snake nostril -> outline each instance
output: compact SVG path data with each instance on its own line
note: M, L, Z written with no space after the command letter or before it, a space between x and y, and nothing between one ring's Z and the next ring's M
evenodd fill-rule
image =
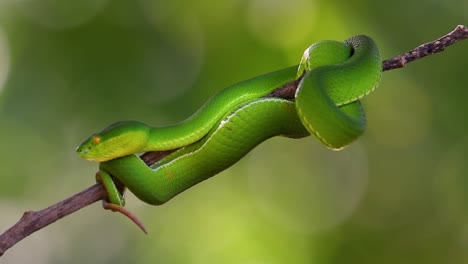
M79 148L77 151L82 154L85 155L87 155L89 151L89 148Z

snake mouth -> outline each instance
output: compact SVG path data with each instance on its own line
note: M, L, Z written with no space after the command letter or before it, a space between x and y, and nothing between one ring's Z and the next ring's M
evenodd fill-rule
M79 146L76 150L76 151L80 157L84 159L89 161L100 162L104 162L112 159L111 157L104 155L98 155L100 154L93 151L91 151L92 147L86 146Z
M104 161L104 160L94 157L92 156L94 155L89 155L90 151L90 148L88 147L79 146L76 150L76 151L79 155L82 158L91 161L95 161L100 162Z

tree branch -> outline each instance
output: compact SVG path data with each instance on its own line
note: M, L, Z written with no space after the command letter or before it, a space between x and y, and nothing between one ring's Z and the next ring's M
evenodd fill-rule
M62 218L72 213L93 203L107 198L106 193L101 184L95 184L87 189L43 210L25 212L19 221L10 228L0 235L0 257L4 252L23 239L33 233ZM384 61L382 67L384 71L405 67L408 63L442 51L447 47L461 40L468 38L468 28L463 25L459 25L451 32L435 41L429 42L405 53ZM268 96L290 99L294 98L295 91L300 80L295 80L277 89ZM171 152L148 152L141 157L148 165L152 164Z
M26 211L17 223L0 235L0 256L2 256L5 251L29 235L66 216L95 202L106 198L106 193L101 184L96 184L68 198L45 209L38 211Z
M419 46L412 50L392 58L383 61L382 66L383 71L387 71L404 67L411 62L442 51L449 46L455 43L468 38L468 28L464 25L458 25L453 31L435 40ZM288 99L293 99L298 85L301 79L300 77L299 79L286 84L272 92L268 97L278 97Z
M383 63L383 70L385 71L405 67L409 63L415 60L443 51L447 47L455 43L464 39L468 38L468 28L463 25L458 25L453 31L442 37L436 40L422 45L412 50L391 59L385 60Z

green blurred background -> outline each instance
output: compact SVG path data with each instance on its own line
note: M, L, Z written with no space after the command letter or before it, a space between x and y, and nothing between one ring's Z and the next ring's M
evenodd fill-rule
M94 204L34 234L7 252L1 263L192 263L262 264L277 263L468 263L468 144L467 97L468 41L456 44L440 54L412 63L406 68L384 73L380 87L363 101L368 117L368 130L360 140L341 152L330 151L311 138L299 140L277 138L262 144L232 168L189 190L160 207L147 206L129 194L127 207L147 225L150 234L146 236L124 217L102 210L99 204ZM97 164L80 159L73 150L86 136L117 120L134 119L161 126L181 121L192 113L213 94L230 84L261 74L298 63L304 49L317 40L326 39L342 40L357 34L367 34L377 40L384 58L389 58L436 38L468 21L468 0L327 1L315 0L150 1L88 0L71 2L58 0L7 0L0 3L0 233L16 222L24 211L44 208L93 184Z

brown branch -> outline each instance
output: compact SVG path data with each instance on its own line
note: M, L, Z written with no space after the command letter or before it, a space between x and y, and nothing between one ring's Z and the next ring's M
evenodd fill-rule
M25 212L19 221L10 228L0 235L0 257L4 252L23 239L33 233L66 216L93 203L106 198L106 193L101 184L95 184L87 189L43 210ZM384 61L382 66L384 71L400 68L413 61L442 51L447 47L461 40L468 38L468 28L463 25L459 25L453 31L442 37L434 41L422 45L410 51L390 59ZM299 81L297 80L289 83L277 89L268 96L293 99ZM147 164L151 164L171 152L148 152L141 157Z
M4 253L4 252L26 237L35 232L76 211L96 202L107 198L107 194L101 183L97 183L92 186L68 198L45 209L38 211L29 211L25 212L19 221L3 233L0 236L0 258ZM173 150L168 151L154 152L144 153L141 157L144 162L148 165L154 164L155 162L173 152ZM119 182L115 181L119 190L123 190L124 186ZM146 232L143 227L144 232Z
M468 38L468 28L463 25L458 25L453 31L442 37L436 40L422 45L412 50L398 56L394 58L383 61L383 70L385 71L405 67L409 63L415 60L443 51L447 47L455 43L464 39Z
M383 61L382 66L383 71L391 70L405 67L408 63L442 51L449 46L457 42L468 38L468 28L464 25L458 25L453 31L435 40L419 46L412 50L392 58ZM272 92L268 97L278 97L288 99L293 99L298 85L301 78L286 84Z
M101 184L95 184L87 189L45 209L38 211L26 211L17 223L0 235L0 256L2 256L5 251L29 235L70 214L95 202L106 198L106 193Z

